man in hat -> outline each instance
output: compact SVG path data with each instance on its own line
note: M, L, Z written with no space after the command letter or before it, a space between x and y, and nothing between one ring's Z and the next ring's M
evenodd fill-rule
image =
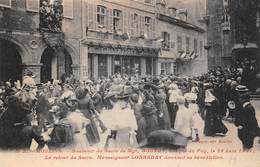
M243 68L241 80L241 84L247 86L247 88L251 91L255 91L256 87L256 74L257 72L253 65L252 65L248 59L245 59L245 67Z
M235 89L239 92L239 96L238 100L240 103L240 107L237 113L236 114L235 124L238 128L238 136L242 143L244 151L252 148L254 143L254 138L256 137L256 133L258 128L258 123L255 114L255 110L253 106L252 106L250 102L250 98L248 93L248 89L244 86L240 85Z

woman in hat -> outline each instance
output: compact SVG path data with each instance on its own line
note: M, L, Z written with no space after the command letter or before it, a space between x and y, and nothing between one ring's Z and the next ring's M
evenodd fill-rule
M217 98L213 95L213 91L212 89L208 89L205 93L205 105L206 113L205 117L204 134L206 136L214 136L218 133L226 134L228 130L222 121L220 111L219 113L220 108L218 103L219 103Z
M155 106L153 102L153 98L150 97L152 97L149 92L145 91L144 92L144 97L142 105L143 103L143 107L144 119L145 117L147 127L146 128L146 135L148 136L151 132L159 129L158 117L157 116L157 108Z
M76 97L78 100L78 105L79 109L83 114L86 118L90 120L90 124L87 127L87 132L86 134L90 145L93 145L100 142L100 137L98 131L97 126L95 122L95 108L92 100L89 94L88 95L88 90L81 87L78 87L75 91Z
M86 119L84 115L77 109L77 100L75 96L69 96L61 102L56 105L58 106L53 107L51 111L51 112L55 112L54 117L55 123L54 128L50 135L50 140L48 143L49 148L52 149L83 149L88 147L89 145L86 136L86 128L85 128L89 123L90 125L90 120Z
M134 111L131 107L129 103L129 95L116 95L115 97L115 101L113 104L113 108L109 111L111 112L104 112L103 115L103 119L109 130L110 128L112 134L108 136L105 148L110 147L137 147L136 131L138 130L137 122L136 119ZM113 138L115 140L110 141L111 136Z
M168 89L169 99L169 112L171 124L171 128L174 128L175 120L178 108L177 102L177 98L180 96L182 96L182 94L181 90L179 90L177 85L174 83L173 83L169 85L169 91Z
M143 142L146 138L146 125L147 127L146 122L144 116L143 109L143 105L138 103L139 97L139 95L135 93L136 94L132 94L130 98L132 100L130 100L132 105L137 123L137 127L138 127L137 131L137 135L136 135L138 143L139 143Z
M157 89L159 90L155 90L155 104L158 110L158 118L160 129L169 130L171 129L171 125L170 118L167 105L165 101L166 99L166 95L164 91L164 89Z

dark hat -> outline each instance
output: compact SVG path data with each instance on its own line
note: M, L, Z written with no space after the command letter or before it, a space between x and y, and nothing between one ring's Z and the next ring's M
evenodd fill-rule
M32 87L28 85L25 85L23 88L23 90L30 91L32 90Z
M143 147L162 147L167 145L170 146L176 147L180 146L182 147L186 147L188 142L188 139L181 134L175 131L165 130L158 130L151 132L148 136L147 143L142 146Z
M77 99L83 99L87 94L87 90L82 87L78 87L77 89L76 87L75 94Z
M116 99L120 99L123 100L124 99L128 99L130 96L130 94L118 94L114 96Z
M248 92L249 91L246 86L242 85L238 85L236 88L236 91L241 92Z
M154 78L153 80L153 84L158 85L160 81L159 78Z

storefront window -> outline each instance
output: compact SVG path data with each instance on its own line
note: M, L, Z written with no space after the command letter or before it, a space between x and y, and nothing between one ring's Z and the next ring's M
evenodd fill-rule
M148 75L152 75L153 73L152 69L153 65L153 61L152 58L146 58L146 74Z
M140 74L140 57L136 57L130 56L132 57L126 56L122 56L118 57L120 56L114 58L114 75L115 73L128 74L126 75Z
M98 58L98 73L99 77L103 76L107 77L108 75L107 70L108 72L107 67L108 67L107 64L107 56L105 55L99 55Z
M121 59L122 58L118 56L114 58L114 72L115 74L118 73L120 74L122 70Z
M161 75L170 75L172 73L171 68L171 63L167 62L162 62L161 65Z

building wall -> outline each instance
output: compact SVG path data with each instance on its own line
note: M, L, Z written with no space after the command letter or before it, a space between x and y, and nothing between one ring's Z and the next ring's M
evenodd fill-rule
M90 51L90 44L95 43L100 45L104 45L110 44L112 46L117 46L121 47L121 45L130 49L131 51L134 48L144 49L155 48L157 47L155 40L158 36L156 29L155 8L155 3L147 4L140 0L136 1L137 0L86 0L85 13L85 22L87 31L85 43L84 47L88 47L88 61L89 71L88 77L91 78L96 79L104 74L105 76L109 76L115 72L111 63L113 63L113 57L118 56L118 55L131 57L131 55L133 59L140 59L141 72L140 73L141 75L145 75L147 71L145 68L147 63L146 62L146 57L152 58L152 55L146 54L145 56L141 54L134 54L122 55L124 53L123 49L116 49L120 52L117 54L112 48L111 52L105 51L106 53L99 53L104 51L101 46L96 53ZM117 31L113 31L113 10L115 9L121 11L121 17L122 23L121 30ZM101 6L105 7L106 11L105 21L105 25L103 26L98 25L97 18L97 6ZM135 13L138 15L138 24L139 30L134 33L132 33L131 19ZM145 37L145 33L144 29L145 25L145 17L151 18L151 22L150 33ZM101 59L103 59L107 64L106 66L103 71L100 66L102 64ZM127 39L119 38L123 33L126 37L127 35ZM91 50L93 50L92 46ZM104 71L106 69L108 70Z
M232 58L232 50L231 33L224 33L222 30L222 26L223 12L224 10L223 5L223 1L221 0L217 1L207 0L207 14L209 17L208 28L208 46L210 46L209 50L208 51L208 63L209 69L213 69L217 66L227 67L226 66L231 64Z
M172 61L173 67L176 63L178 58L182 52L188 52L188 54L195 51L194 44L194 39L198 40L197 41L197 53L198 57L192 61L186 62L178 62L177 69L178 70L170 69L177 74L184 75L196 75L204 73L207 71L207 53L204 47L207 43L206 24L202 22L199 22L200 18L200 13L205 13L204 8L200 9L196 7L196 1L191 2L191 1L185 3L178 1L168 1L167 6L170 7L174 7L178 9L182 9L186 8L188 13L187 24L192 24L204 29L204 32L197 31L193 29L188 29L180 25L172 23L162 20L158 19L158 24L157 28L159 33L164 32L168 32L170 35L170 47L166 49L162 49L161 54L159 54L159 62L163 62ZM181 53L178 47L178 38L182 39L182 51ZM189 44L189 51L186 50L186 38L188 37L190 41ZM168 16L172 16L169 13ZM160 68L158 73L160 74ZM170 12L165 12L168 13Z
M43 39L42 35L39 30L39 7L38 0L21 0L17 1L11 1L11 6L7 7L0 4L0 40L4 40L12 42L16 45L22 60L24 72L27 68L34 72L37 82L40 82L40 70L42 65L41 63L41 57L43 53L47 46ZM81 0L74 0L73 18L65 18L63 21L63 30L65 37L65 48L70 55L73 62L72 68L77 77L79 77L79 69L80 45L79 41L82 35L80 30L81 26L81 11L76 9L81 5ZM61 73L65 70L61 68L60 73ZM28 8L29 4L31 5L30 8Z

